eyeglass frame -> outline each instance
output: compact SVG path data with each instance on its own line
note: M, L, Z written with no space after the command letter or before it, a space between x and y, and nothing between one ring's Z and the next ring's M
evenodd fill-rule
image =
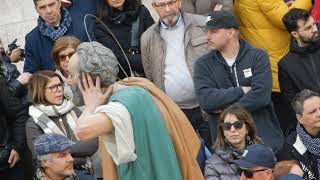
M220 124L219 126L221 127L223 131L230 131L233 126L234 128L234 129L238 130L242 129L244 124L245 124L245 121L238 120L236 121L232 122L234 123L229 122L225 122L221 123ZM235 125L237 124L241 126L239 126ZM228 125L228 127L225 126ZM239 123L241 124L238 124Z
M59 63L64 63L66 61L66 57L68 57L70 59L72 56L73 55L76 53L75 51L71 53L69 53L66 55L58 55Z
M59 90L59 86L61 91L62 89L63 91L64 85L64 83L60 82L59 84L55 84L51 86L47 87L44 88L51 90L49 91L51 92L58 92Z
M252 178L254 174L254 173L259 172L265 171L270 169L264 169L254 170L248 169L244 169L240 167L237 167L237 172L240 177L242 174L243 173L246 178Z
M169 6L169 7L175 4L178 0L172 0L166 3L157 3L153 2L152 5L153 6L157 8L163 8L167 6Z

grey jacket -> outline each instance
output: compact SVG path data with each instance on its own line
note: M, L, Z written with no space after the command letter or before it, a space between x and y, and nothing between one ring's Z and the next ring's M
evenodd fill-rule
M222 10L231 12L232 14L233 12L233 0L183 0L182 2L182 6L181 8L183 12L191 13L193 14L206 15L211 11L213 11L214 7L218 4L222 4Z
M142 61L146 77L150 80L157 86L163 90L165 90L164 85L164 77L165 61L166 51L165 42L160 34L160 22L154 24L146 31L142 34L141 41L141 51ZM185 26L184 42L186 62L190 72L192 76L193 72L194 62L203 55L209 52L209 49L207 43L207 38L205 29L197 26L204 26L206 18L202 16L198 15L190 14L186 13L182 13L182 16Z
M206 161L205 172L205 179L208 180L239 180L240 178L237 174L237 168L235 164L230 164L230 161L233 160L232 156L231 151L225 151L221 149L216 149L214 154L213 155L210 159Z

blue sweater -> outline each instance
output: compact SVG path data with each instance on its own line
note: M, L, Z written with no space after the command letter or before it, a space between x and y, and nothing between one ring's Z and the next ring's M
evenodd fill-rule
M51 52L54 42L48 37L41 34L37 25L31 32L26 35L25 40L25 57L24 72L28 72L33 73L39 70L55 70L55 66L51 56ZM65 35L74 36L78 38L82 42L88 41L88 38L85 32L85 29L83 25L83 18L86 13L93 13L95 9L95 0L74 0L73 5L69 11L72 19L72 23ZM92 21L89 21L88 28L90 36L94 39L93 32Z

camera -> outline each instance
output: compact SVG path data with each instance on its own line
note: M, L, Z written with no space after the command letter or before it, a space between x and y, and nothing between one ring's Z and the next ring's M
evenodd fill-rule
M17 41L17 37L13 42L8 45L8 49L10 53L9 56L13 50L20 47L20 45L19 47L16 43ZM24 58L25 57L25 53L24 49L20 49L21 51L21 57Z

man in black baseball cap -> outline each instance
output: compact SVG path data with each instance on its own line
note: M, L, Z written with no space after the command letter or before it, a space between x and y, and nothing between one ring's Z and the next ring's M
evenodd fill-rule
M208 30L207 35L208 46L211 48L211 52L203 56L196 61L194 67L194 82L195 92L201 108L208 113L208 121L213 141L216 136L216 129L218 125L218 119L223 109L235 103L238 103L250 112L255 120L257 129L258 136L262 138L263 142L275 151L281 150L283 142L283 134L281 130L276 116L273 107L271 99L272 85L272 76L268 54L257 48L253 47L248 43L240 38L239 33L240 26L238 21L235 16L228 12L224 11L214 11L208 15L205 26L201 26Z

